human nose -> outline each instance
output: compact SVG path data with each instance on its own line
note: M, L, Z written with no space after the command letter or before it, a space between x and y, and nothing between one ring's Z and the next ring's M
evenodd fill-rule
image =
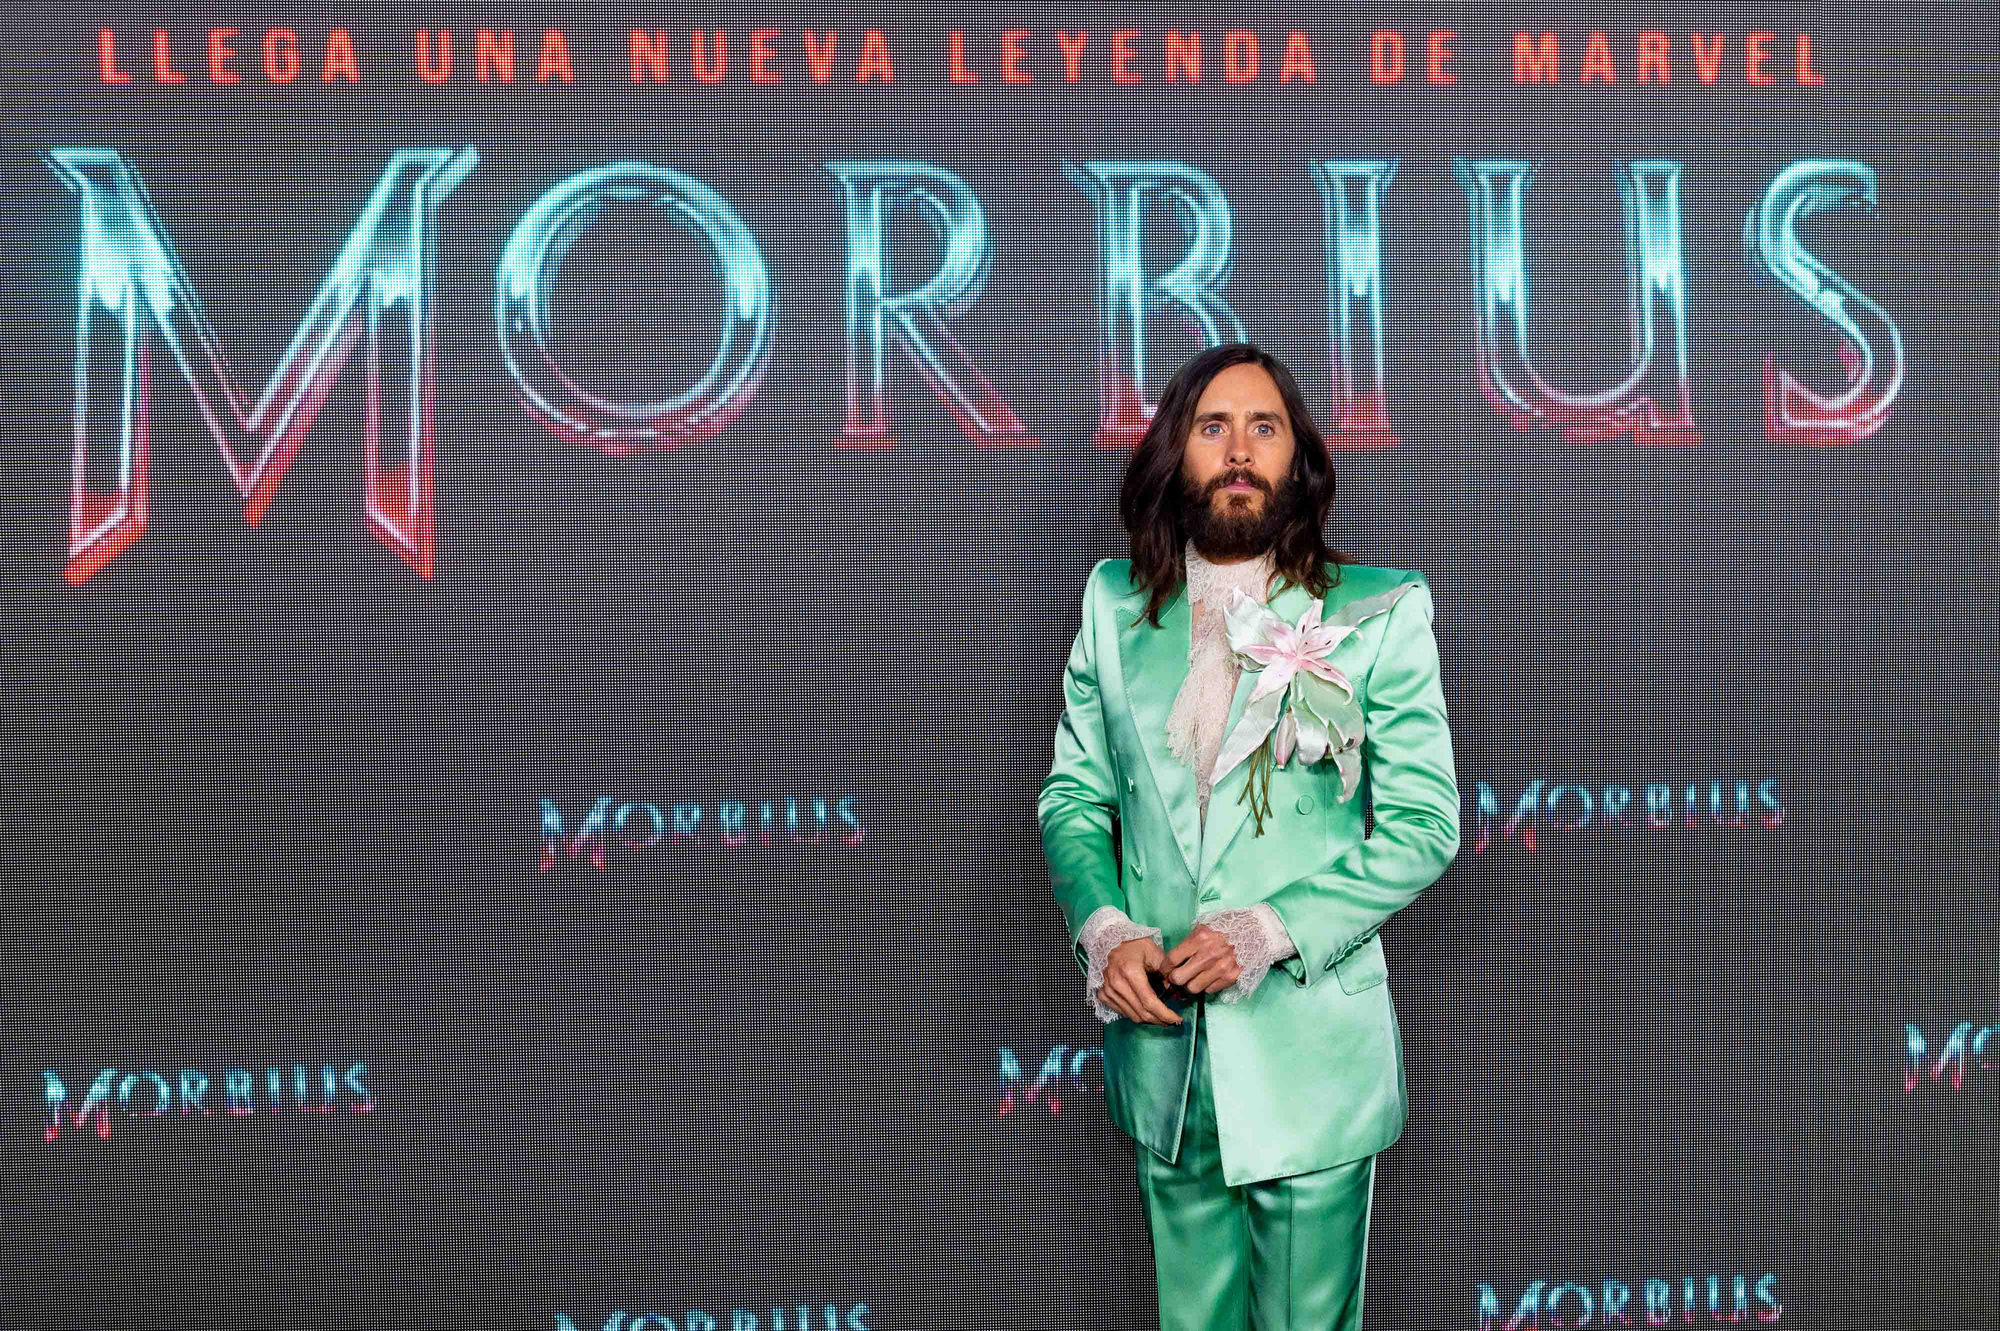
M1230 462L1248 463L1252 456L1247 437L1239 432L1232 432L1225 446L1225 459Z

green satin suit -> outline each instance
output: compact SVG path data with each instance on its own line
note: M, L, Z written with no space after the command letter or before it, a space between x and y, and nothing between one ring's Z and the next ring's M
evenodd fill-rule
M1399 1136L1407 1113L1400 1042L1378 929L1444 871L1459 847L1459 802L1427 585L1419 573L1348 563L1324 601L1327 621L1344 604L1414 583L1390 610L1367 619L1331 656L1357 689L1365 720L1362 784L1346 803L1335 764L1291 762L1273 772L1263 835L1257 836L1242 795L1250 764L1240 763L1212 788L1204 829L1192 771L1168 750L1166 719L1188 669L1192 612L1184 589L1161 611L1159 628L1140 621L1146 593L1129 585L1129 561L1106 559L1093 568L1084 593L1081 624L1068 659L1052 769L1040 789L1038 811L1054 893L1073 941L1092 912L1108 904L1163 932L1169 948L1185 936L1198 912L1268 902L1298 948L1239 1005L1207 1001L1179 1027L1112 1021L1105 1030L1105 1091L1112 1121L1159 1159L1140 1165L1176 1164L1187 1136L1198 1029L1213 1102L1212 1135L1225 1181L1231 1188L1366 1162ZM1269 602L1274 613L1293 623L1313 598L1300 587L1286 587ZM1258 677L1244 670L1224 730L1232 730ZM1372 803L1376 827L1364 838L1364 815Z

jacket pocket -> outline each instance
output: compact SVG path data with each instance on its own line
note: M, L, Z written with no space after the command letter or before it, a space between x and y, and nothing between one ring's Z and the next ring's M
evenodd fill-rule
M1372 937L1334 965L1334 972L1343 991L1349 994L1356 994L1383 983L1387 977L1386 958L1378 935Z

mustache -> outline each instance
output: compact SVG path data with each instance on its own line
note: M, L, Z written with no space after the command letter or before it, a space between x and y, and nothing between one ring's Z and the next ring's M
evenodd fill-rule
M1226 486L1240 481L1251 485L1262 492L1268 497L1272 494L1272 486L1260 476L1248 470L1238 469L1224 474L1211 481L1202 494L1204 499Z

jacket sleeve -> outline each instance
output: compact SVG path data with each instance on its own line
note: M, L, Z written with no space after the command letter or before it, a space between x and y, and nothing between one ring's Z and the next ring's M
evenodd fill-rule
M1081 624L1070 651L1063 677L1064 706L1055 731L1052 768L1039 788L1038 815L1053 893L1063 914L1079 965L1088 974L1088 956L1079 939L1084 924L1101 906L1126 907L1111 837L1117 802L1116 776L1110 755L1097 676L1098 658L1093 634L1096 617L1093 603L1105 563L1100 562L1086 584Z
M1372 835L1347 849L1322 870L1284 885L1268 897L1298 949L1298 958L1281 963L1299 985L1312 985L1443 873L1459 849L1459 796L1432 621L1434 609L1428 585L1422 578L1387 614L1364 701L1364 757L1375 822Z

